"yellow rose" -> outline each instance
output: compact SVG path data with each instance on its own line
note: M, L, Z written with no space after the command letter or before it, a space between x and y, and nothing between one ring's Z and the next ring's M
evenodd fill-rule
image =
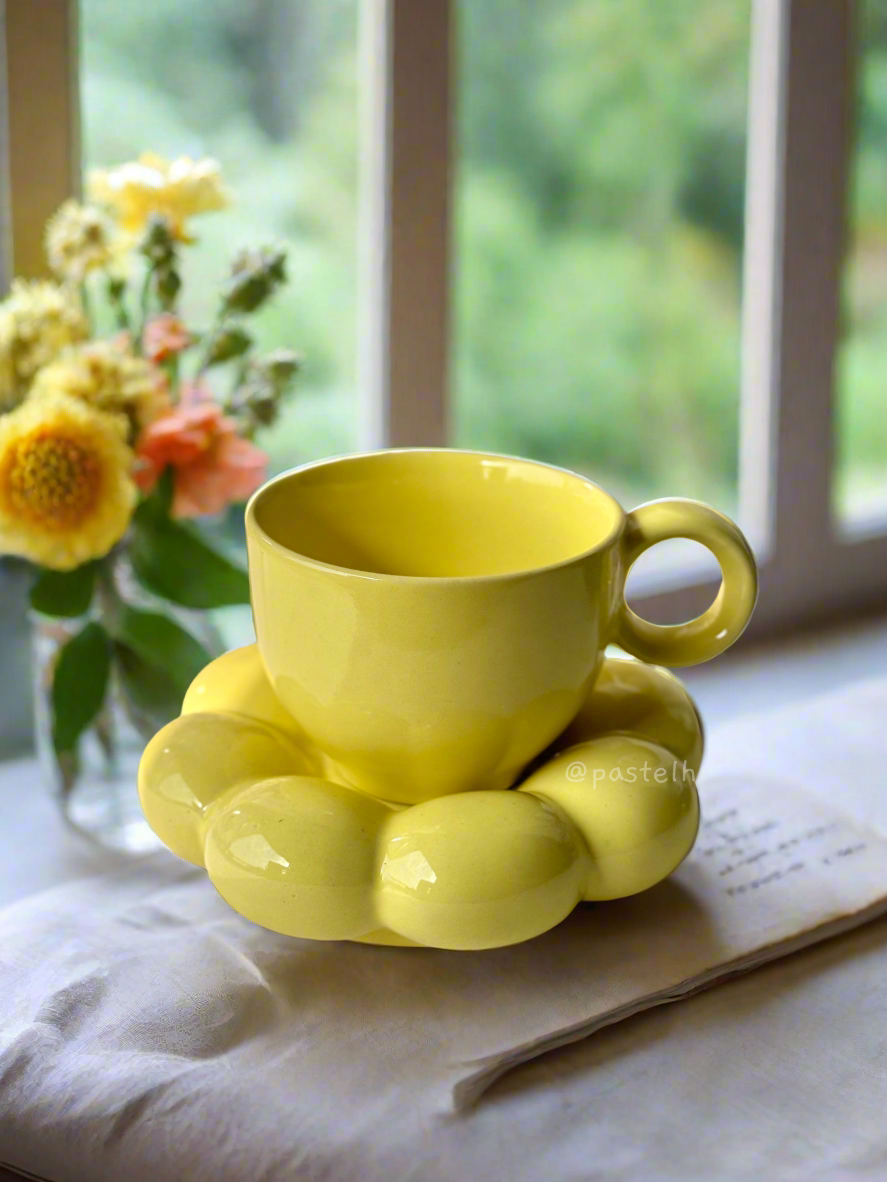
M88 337L89 326L76 294L51 282L14 280L10 295L0 305L0 413L17 405L25 396L35 375L39 369L54 360L64 348Z
M100 208L69 200L60 207L47 223L45 234L46 253L51 269L59 278L76 284L82 282L90 271L106 267L116 261L119 253L114 227L106 213Z
M116 211L123 229L134 234L140 233L153 214L165 217L174 236L182 241L192 241L186 230L186 222L191 217L225 208L229 203L229 196L223 184L218 163L209 157L194 161L188 157L180 157L170 162L159 156L145 152L138 159L110 170L95 170L90 174L89 185L91 197Z
M160 369L143 358L137 357L115 342L99 340L69 349L37 375L30 394L31 400L63 394L79 400L107 413L126 416L129 437L134 440L143 428L170 408L166 377Z
M29 400L0 420L0 553L19 556L52 569L70 570L89 560L104 556L126 531L138 496L131 477L132 455L123 438L122 421L66 396Z

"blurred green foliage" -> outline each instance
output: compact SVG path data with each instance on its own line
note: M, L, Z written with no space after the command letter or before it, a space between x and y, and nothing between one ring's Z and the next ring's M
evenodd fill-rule
M153 0L82 0L81 13L84 163L86 168L119 163L148 148L165 155L216 155L236 199L232 209L194 223L199 240L185 269L185 310L195 325L208 324L229 260L239 248L269 241L281 241L290 249L289 286L255 322L260 348L289 344L305 354L306 363L296 396L281 421L262 439L275 469L356 447L355 350L357 147L356 5L350 0Z
M736 481L740 287L749 0L682 0L665 6L655 0L552 0L541 6L513 0L466 1L461 4L455 375L458 441L537 456L591 473L628 499L663 493L699 494L729 507Z
M530 455L590 472L629 501L667 493L702 496L729 510L735 506L749 0L545 0L462 0L458 2L453 385L455 406L454 443ZM291 250L291 285L261 320L261 343L293 345L307 356L301 387L285 420L264 440L277 467L356 447L355 351L358 123L357 0L151 0L83 0L85 155L88 164L114 164L148 146L159 152L217 155L238 201L232 212L201 222L195 286L209 293L235 248L256 240L281 239ZM855 210L856 243L846 301L853 329L842 351L841 471L862 485L883 477L887 443L883 390L887 364L887 0L867 3Z
M845 514L865 513L869 509L883 510L887 486L887 0L865 0L860 6L859 42L862 50L857 77L857 111L853 182L850 198L850 251L845 272L843 311L845 330L837 361L838 397L837 407L836 508Z

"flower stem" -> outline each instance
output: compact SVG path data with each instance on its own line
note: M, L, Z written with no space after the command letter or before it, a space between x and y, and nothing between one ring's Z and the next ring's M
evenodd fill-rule
M202 351L200 360L194 376L195 383L199 382L209 368L212 351L216 338L226 322L228 315L228 311L224 302L220 306L212 325L205 333L201 342Z
M178 392L179 368L179 358L177 354L172 354L163 364L166 371L169 383L169 388L175 402L179 400L175 397Z
M126 304L123 285L114 281L112 277L108 275L108 281L106 286L109 302L115 314L117 328L121 331L129 331L131 327L129 312Z
M144 276L139 299L139 307L140 323L138 333L134 341L135 351L140 354L143 352L143 337L148 318L150 301L151 287L155 269L153 265L148 265Z
M90 329L90 334L94 330L94 326L91 303L91 299L88 287L85 281L80 284L80 296L84 314Z
M109 626L108 630L113 633L119 619L124 603L116 584L114 565L117 555L113 549L98 566L96 585L96 595L100 613Z

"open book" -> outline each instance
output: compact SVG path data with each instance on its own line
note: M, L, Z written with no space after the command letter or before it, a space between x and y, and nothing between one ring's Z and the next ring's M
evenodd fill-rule
M685 997L731 975L748 970L887 913L887 740L881 720L887 707L887 682L873 682L799 706L735 723L718 731L699 784L703 816L698 842L688 859L666 883L636 898L582 909L563 926L565 956L557 968L560 975L579 968L584 987L574 997L569 987L560 1014L561 1027L540 1038L515 1045L510 1054L492 1057L453 1087L456 1107L468 1105L509 1067L648 1008Z

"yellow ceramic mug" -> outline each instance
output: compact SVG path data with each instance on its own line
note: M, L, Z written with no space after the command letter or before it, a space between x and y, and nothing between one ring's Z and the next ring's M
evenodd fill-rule
M328 777L387 800L411 803L469 789L505 788L569 724L591 688L606 644L613 642L643 660L676 667L701 662L721 652L742 633L756 602L756 568L748 543L733 522L703 503L679 499L654 502L626 514L614 499L586 478L546 464L488 454L441 449L407 449L376 452L313 463L273 479L253 496L246 515L252 600L258 644L269 678L281 702L326 759ZM715 602L703 615L686 624L657 627L629 610L622 595L627 570L651 544L678 536L709 547L721 565L723 582Z

